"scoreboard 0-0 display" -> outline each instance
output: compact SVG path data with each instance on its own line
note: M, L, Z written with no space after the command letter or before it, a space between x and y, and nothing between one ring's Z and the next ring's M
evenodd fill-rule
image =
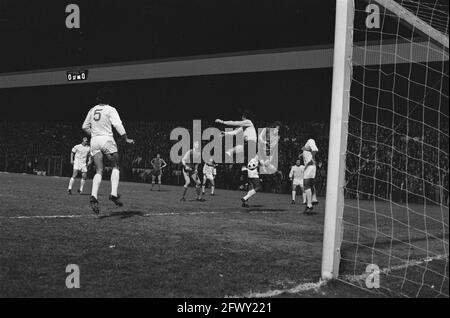
M66 72L67 80L72 82L73 81L78 81L87 80L88 76L88 70L81 70L76 71L68 71Z

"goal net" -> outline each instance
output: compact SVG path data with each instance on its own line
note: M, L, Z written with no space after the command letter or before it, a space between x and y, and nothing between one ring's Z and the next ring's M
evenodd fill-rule
M448 1L428 0L385 0L363 1L354 1L353 44L347 142L345 165L344 206L340 250L339 280L380 295L416 297L449 297L448 263L449 213L448 203L449 145L449 85L448 38L449 8Z

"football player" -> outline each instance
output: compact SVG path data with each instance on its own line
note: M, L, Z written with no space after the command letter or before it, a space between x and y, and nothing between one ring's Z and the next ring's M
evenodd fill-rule
M152 191L155 184L155 180L157 177L158 181L158 191L160 191L161 182L162 174L162 169L164 169L167 165L167 164L160 156L160 154L157 154L157 156L151 160L151 164L153 168L151 173L152 175L152 184L151 191Z
M237 154L244 153L244 164L247 164L249 158L253 158L256 154L257 150L257 134L253 122L249 119L251 112L247 110L243 112L242 117L240 121L225 121L220 119L216 119L216 123L222 124L227 126L238 127L232 131L228 132L223 132L224 137L228 135L234 136L242 132L244 139L244 144L237 145L234 147L226 151L226 156L232 157L235 153Z
M297 187L298 188L300 188L303 198L303 204L306 204L306 194L304 190L304 174L305 166L301 164L301 160L299 159L298 158L295 165L291 167L290 174L289 172L289 177L292 182L292 199L291 204L295 204L296 194Z
M92 182L92 189L90 203L92 210L97 214L99 213L98 190L102 181L103 167L103 156L106 156L112 165L111 180L111 191L109 199L118 206L123 205L118 194L118 188L120 176L120 169L118 149L116 142L113 137L113 126L126 144L134 144L134 140L128 138L126 132L119 115L116 109L110 105L112 97L112 90L108 88L101 88L97 94L97 105L90 109L81 128L91 137L91 146L90 151L96 167L96 173Z
M211 195L214 196L215 184L214 180L217 172L216 171L216 165L212 157L209 161L204 164L203 169L203 176L202 191L202 195L205 195L205 189L208 181L210 182L211 186Z
M185 181L182 198L181 197L180 201L186 201L185 197L192 178L195 183L197 197L196 200L199 201L205 201L202 197L201 188L201 183L200 179L198 175L198 167L201 160L201 156L200 143L195 140L193 148L187 151L183 157L181 161L183 168L182 167L183 174Z
M270 163L271 159L264 160L260 159L258 155L251 159L247 165L246 170L248 174L248 180L250 187L250 189L246 195L241 199L242 207L249 207L248 200L256 194L261 188L259 173L258 171L259 167L265 166Z
M76 177L81 173L82 179L81 177L80 188L76 191L80 194L82 194L84 186L86 182L87 176L87 161L91 162L89 152L90 154L90 147L88 143L88 138L84 137L81 143L73 147L70 156L70 161L73 166L73 172L72 176L69 181L68 190L68 194L72 194L72 187Z
M306 199L307 205L305 209L304 213L309 214L314 214L313 205L318 204L315 191L314 185L314 181L316 173L315 155L319 151L314 140L315 139L309 139L306 143L304 147L302 148L303 152L302 154L305 165L304 176L304 186L306 195Z

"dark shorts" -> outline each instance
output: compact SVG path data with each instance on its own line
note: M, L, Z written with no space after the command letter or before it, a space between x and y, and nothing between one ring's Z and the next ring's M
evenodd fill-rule
M261 183L259 178L249 178L248 181L252 188L257 191L261 188Z
M198 167L196 166L188 166L192 169L190 170L186 170L184 166L183 169L183 173L188 175L191 176L195 174L196 176L198 173L198 169L197 171Z
M161 175L162 174L161 169L153 169L151 173L151 175L157 177Z
M304 179L304 188L306 189L310 189L314 187L315 185L315 179L310 178L308 179Z

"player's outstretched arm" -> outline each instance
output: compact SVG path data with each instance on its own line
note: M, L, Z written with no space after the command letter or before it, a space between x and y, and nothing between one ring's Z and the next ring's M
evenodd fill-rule
M217 123L223 124L228 126L243 127L248 127L252 125L250 120L234 121L224 121L220 119L217 119L216 122Z

